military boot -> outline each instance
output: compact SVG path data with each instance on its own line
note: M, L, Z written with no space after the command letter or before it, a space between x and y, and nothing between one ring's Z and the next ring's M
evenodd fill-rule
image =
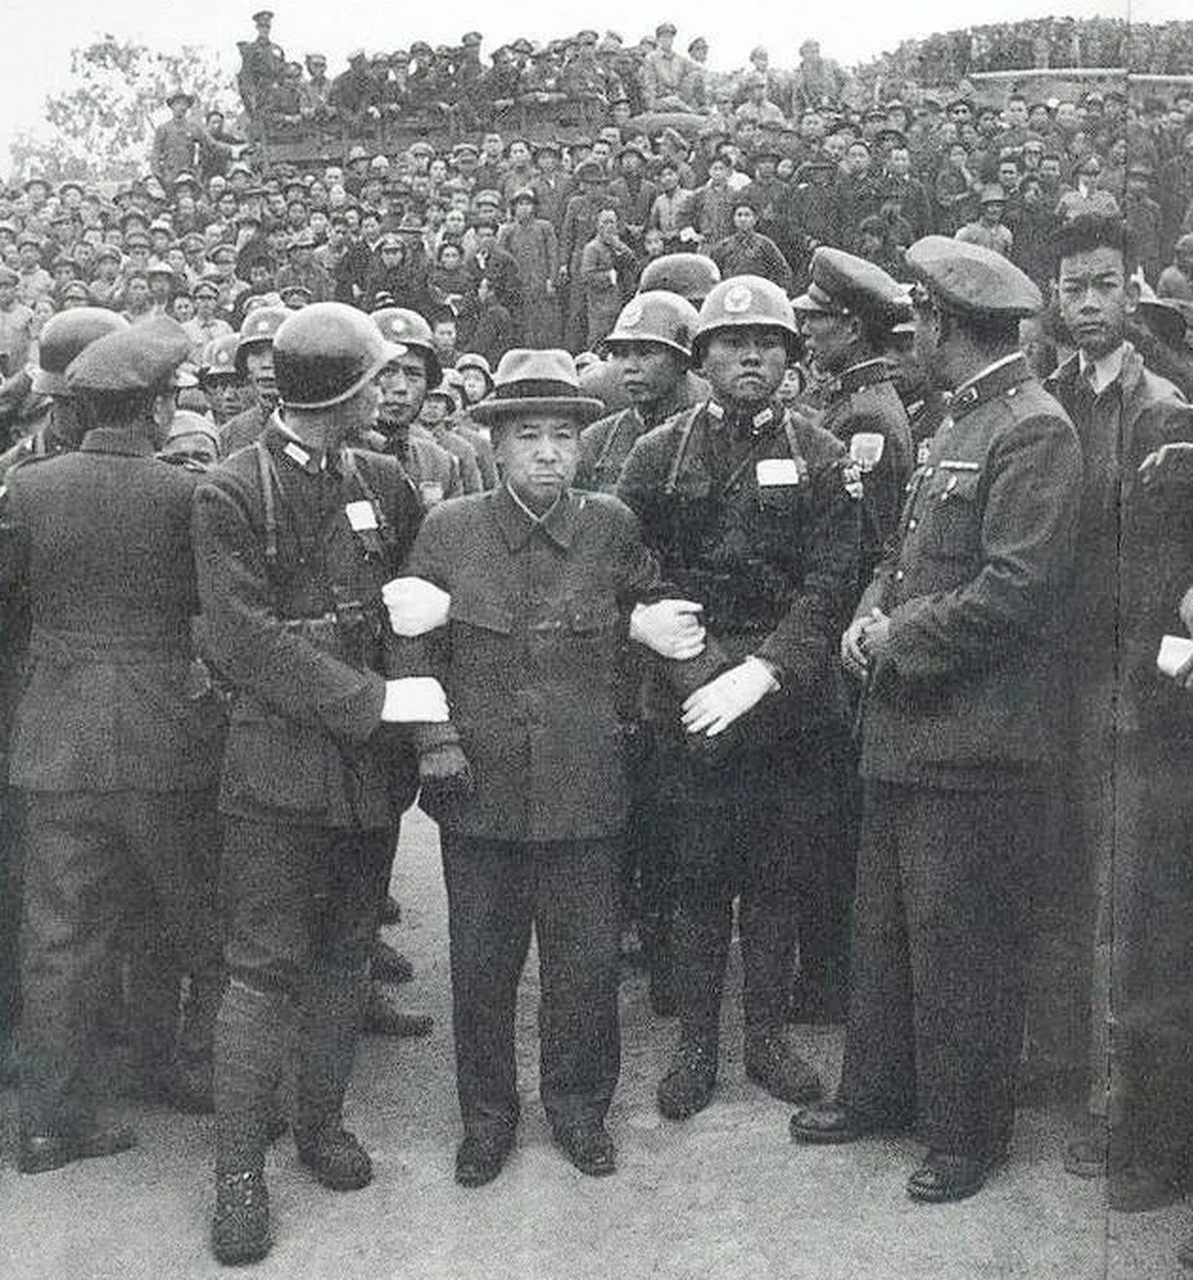
M791 1029L786 1026L747 1027L744 1040L744 1062L747 1077L778 1099L792 1103L809 1103L822 1097L822 1083L816 1071L797 1051Z
M696 1028L684 1024L681 1028L680 1045L667 1072L660 1081L657 1090L657 1103L662 1116L674 1120L684 1120L704 1109L711 1100L717 1076L718 1040L716 1029Z
M356 1190L368 1185L373 1177L372 1162L354 1135L342 1128L343 1103L353 1064L356 1043L361 1027L366 981L364 972L322 965L309 974L303 989L302 1025L296 1050L294 1136L299 1158L323 1185L335 1190Z

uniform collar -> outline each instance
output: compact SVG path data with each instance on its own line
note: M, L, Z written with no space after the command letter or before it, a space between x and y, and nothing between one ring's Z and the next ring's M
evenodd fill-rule
M317 475L325 471L338 471L338 455L328 455L304 442L286 427L279 416L275 413L270 415L262 439L274 458L309 475Z
M569 489L541 517L535 514L503 482L490 495L491 508L499 528L510 549L516 551L522 549L539 530L562 550L571 549L577 518L584 499Z
M830 395L841 395L891 379L892 371L891 363L880 357L860 362L842 371L829 385L828 391Z
M135 428L121 428L101 427L89 431L84 435L80 447L81 452L109 454L138 457L146 457L153 456L155 452L154 446L142 430Z
M994 362L955 389L947 399L949 414L954 420L982 404L995 398L1031 377L1031 370L1025 355L1021 352L1016 351Z
M722 405L718 401L711 399L706 403L706 412L712 420L741 435L760 436L781 421L782 415L773 402L769 403L761 409L751 414Z

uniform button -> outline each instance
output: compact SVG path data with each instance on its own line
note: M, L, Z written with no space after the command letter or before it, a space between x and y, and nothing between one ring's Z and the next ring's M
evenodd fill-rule
M911 518L908 522L908 530L913 531L917 528L918 522L915 518Z
M932 476L934 472L934 467L930 466L925 469L925 476L928 477Z
M900 570L897 570L894 576L895 580L899 582L903 581L905 576L904 571Z

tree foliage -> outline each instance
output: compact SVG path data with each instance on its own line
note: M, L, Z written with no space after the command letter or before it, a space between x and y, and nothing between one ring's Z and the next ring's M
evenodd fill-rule
M233 114L239 107L230 76L213 50L187 45L175 52L152 51L147 46L106 34L92 44L71 51L70 83L62 92L46 97L43 129L36 134L23 133L12 142L14 178L25 179L37 172L54 182L68 178L86 181L128 180L145 172L155 125L168 116L164 98L177 86L192 92L201 111L217 107Z

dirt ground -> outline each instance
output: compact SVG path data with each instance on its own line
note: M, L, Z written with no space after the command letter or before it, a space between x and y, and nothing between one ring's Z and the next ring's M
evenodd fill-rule
M365 1040L349 1102L349 1122L375 1157L377 1179L363 1192L336 1195L317 1186L298 1164L288 1138L277 1144L268 1163L276 1246L253 1276L333 1280L402 1276L415 1280L708 1280L1003 1280L1165 1280L1186 1275L1175 1261L1176 1244L1193 1226L1184 1207L1129 1217L1105 1212L1103 1184L1068 1178L1059 1165L1069 1119L1058 1112L1021 1112L1011 1161L976 1198L951 1206L917 1206L902 1189L920 1151L911 1141L869 1141L846 1147L801 1148L787 1139L789 1108L743 1080L736 978L726 1002L720 1082L713 1106L681 1126L661 1120L654 1107L653 1090L673 1044L675 1024L651 1015L641 978L623 984L623 1073L609 1122L620 1152L617 1176L593 1181L575 1172L552 1146L536 1094L535 959L528 966L519 1012L519 1051L524 1113L517 1149L499 1180L480 1190L459 1189L451 1179L458 1124L453 1083L445 903L434 827L418 814L406 824L396 883L405 918L387 936L417 964L407 1000L436 1014L435 1032L426 1041ZM211 1121L152 1109L123 1109L137 1123L141 1143L134 1152L30 1178L14 1172L15 1100L10 1091L0 1097L0 1280L192 1280L225 1274L207 1253ZM806 1028L805 1047L832 1088L842 1049L839 1029Z

